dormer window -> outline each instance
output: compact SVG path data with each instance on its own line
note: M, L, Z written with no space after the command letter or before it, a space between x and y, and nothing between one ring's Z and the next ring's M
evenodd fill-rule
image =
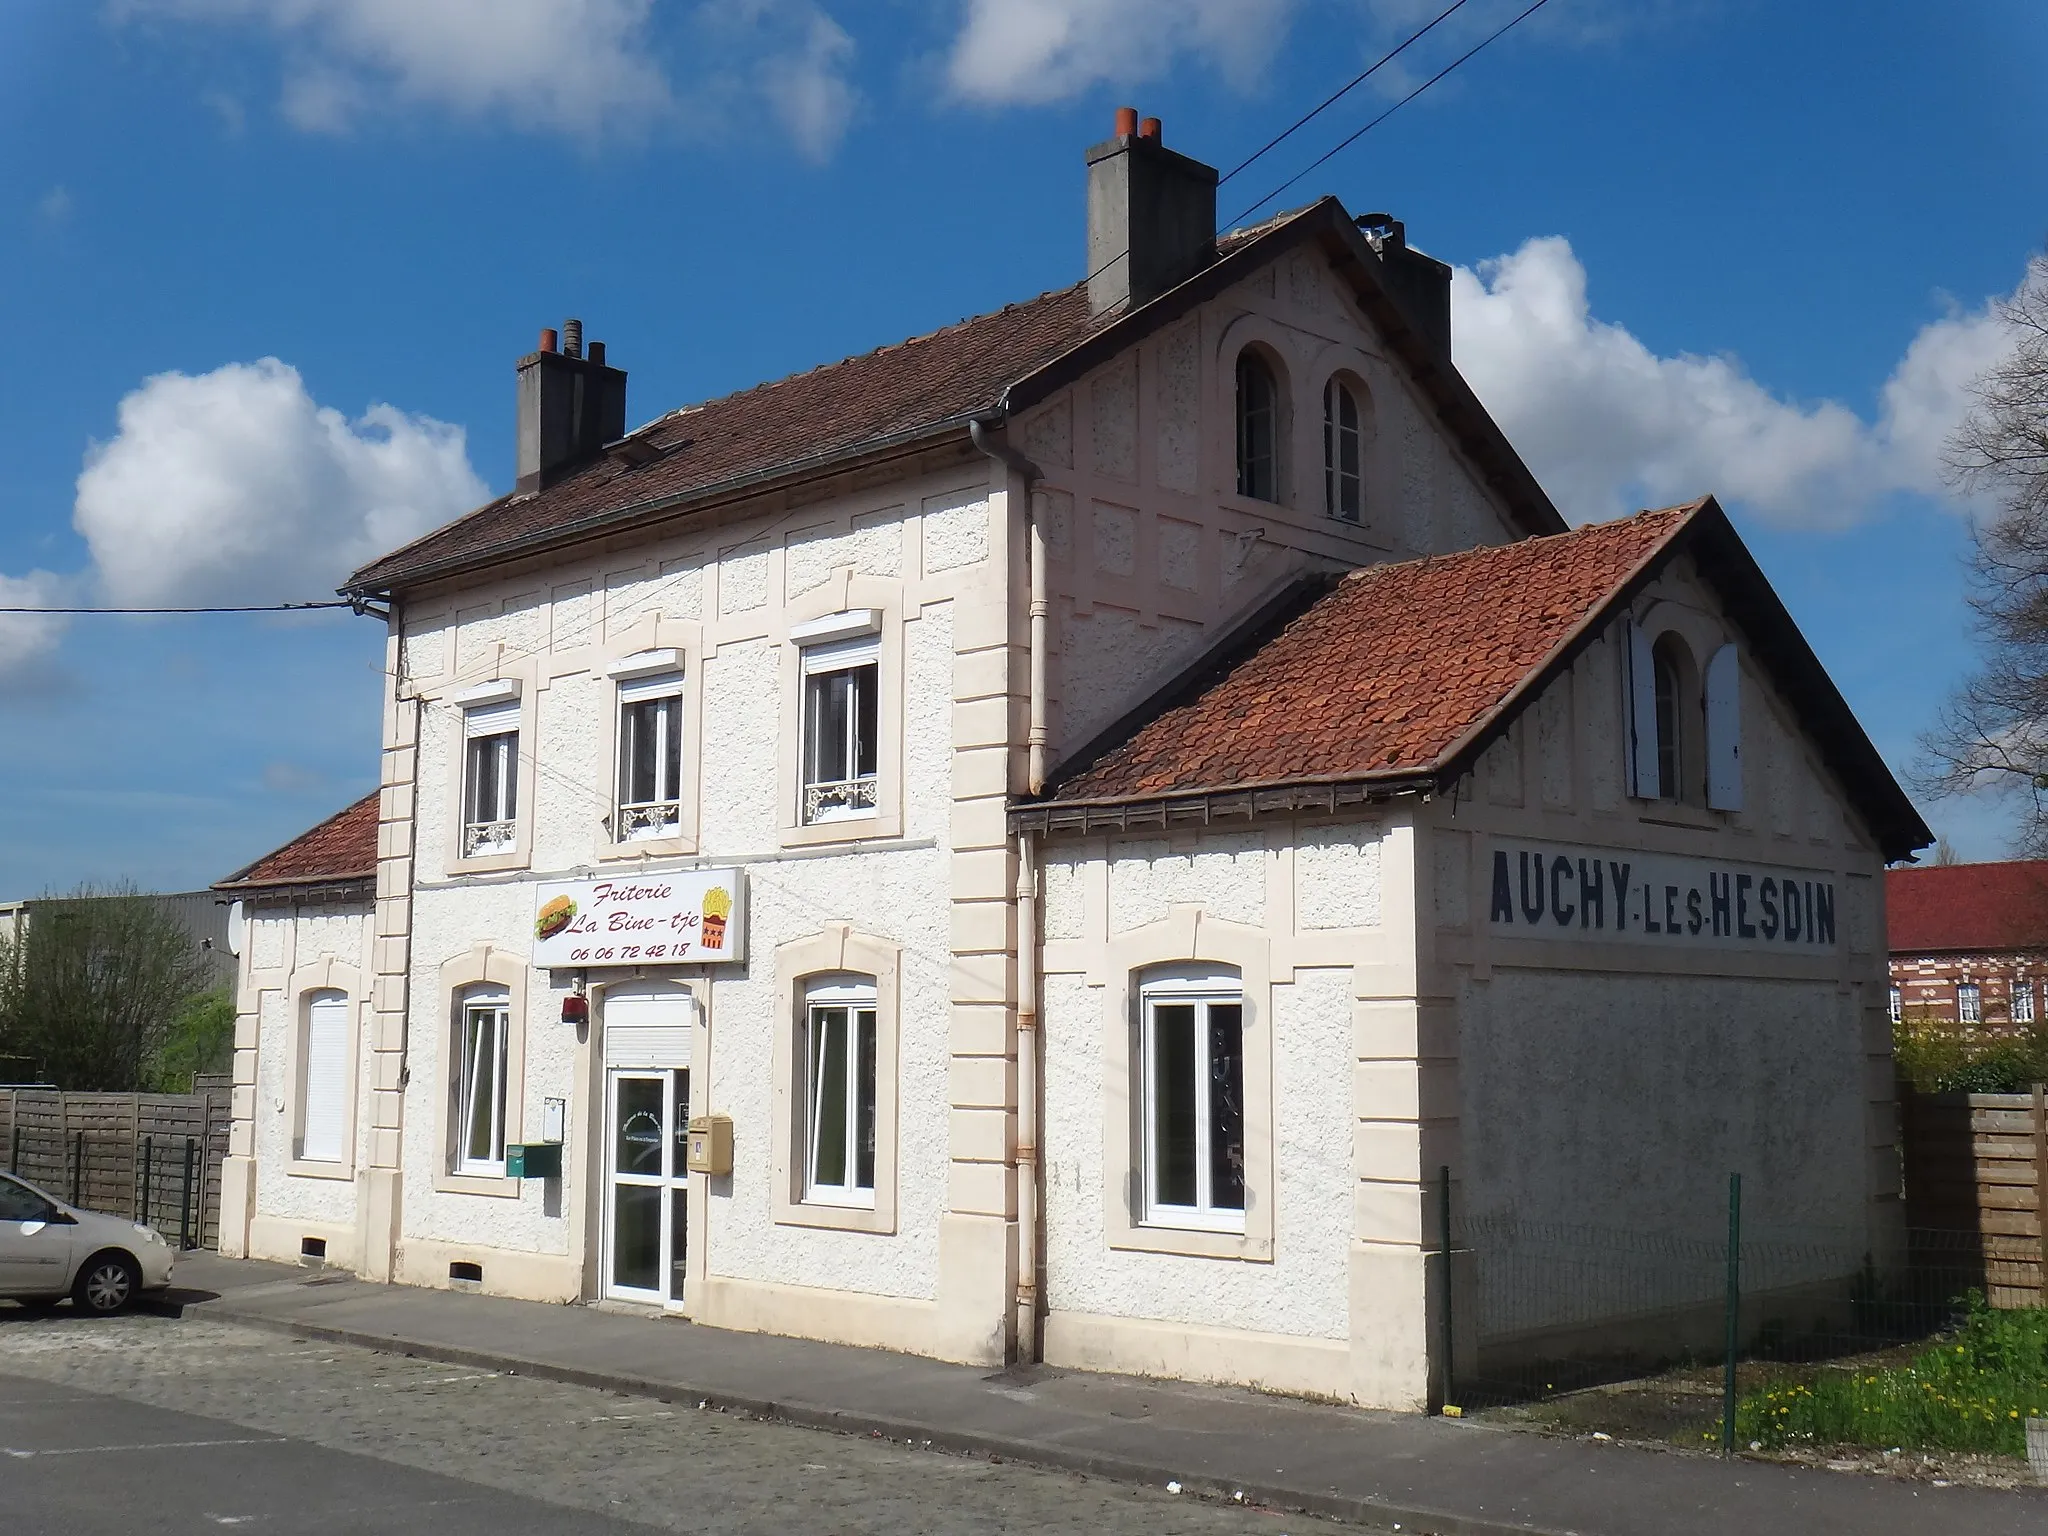
M1324 395L1324 439L1326 512L1331 518L1358 525L1363 519L1363 458L1364 414L1357 389L1342 378L1333 377L1326 385Z
M1261 355L1249 349L1239 354L1236 366L1237 486L1239 496L1269 502L1278 501L1280 397L1273 369Z

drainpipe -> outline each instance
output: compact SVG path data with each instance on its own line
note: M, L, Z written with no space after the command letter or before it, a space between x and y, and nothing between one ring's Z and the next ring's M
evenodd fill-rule
M1036 849L1033 833L1020 832L1017 837L1017 1062L1015 1170L1019 1236L1018 1276L1013 1308L1017 1359L1027 1362L1040 1358L1040 1167L1039 974ZM1030 794L1039 794L1045 781L1047 740L1046 679L1049 604L1044 540L1035 487L1041 478L1039 467L1006 440L1002 413L969 422L973 445L1021 479L1026 495L1026 534L1029 587L1027 782Z

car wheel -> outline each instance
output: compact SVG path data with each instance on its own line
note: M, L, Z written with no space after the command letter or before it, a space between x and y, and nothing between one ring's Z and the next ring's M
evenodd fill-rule
M79 1310L99 1315L112 1315L125 1309L134 1299L140 1288L141 1274L135 1261L124 1253L109 1251L94 1256L80 1270L73 1289L74 1306Z

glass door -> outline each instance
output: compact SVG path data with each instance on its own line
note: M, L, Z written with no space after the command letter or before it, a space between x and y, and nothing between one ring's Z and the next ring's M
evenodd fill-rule
M608 1156L605 1275L606 1296L675 1307L683 1303L687 1231L687 1172L685 1160L689 1103L689 1070L613 1069L607 1073L607 1134Z

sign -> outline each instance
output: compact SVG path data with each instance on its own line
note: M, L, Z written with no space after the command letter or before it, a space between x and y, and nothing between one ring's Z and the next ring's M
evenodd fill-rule
M1501 936L1544 939L1590 939L1704 947L1830 951L1837 947L1836 888L1833 874L1692 857L1498 840L1491 849L1491 879L1487 895L1488 931Z
M631 874L609 879L541 884L537 889L532 964L558 968L729 962L744 960L744 874L740 869L709 869L653 875Z

